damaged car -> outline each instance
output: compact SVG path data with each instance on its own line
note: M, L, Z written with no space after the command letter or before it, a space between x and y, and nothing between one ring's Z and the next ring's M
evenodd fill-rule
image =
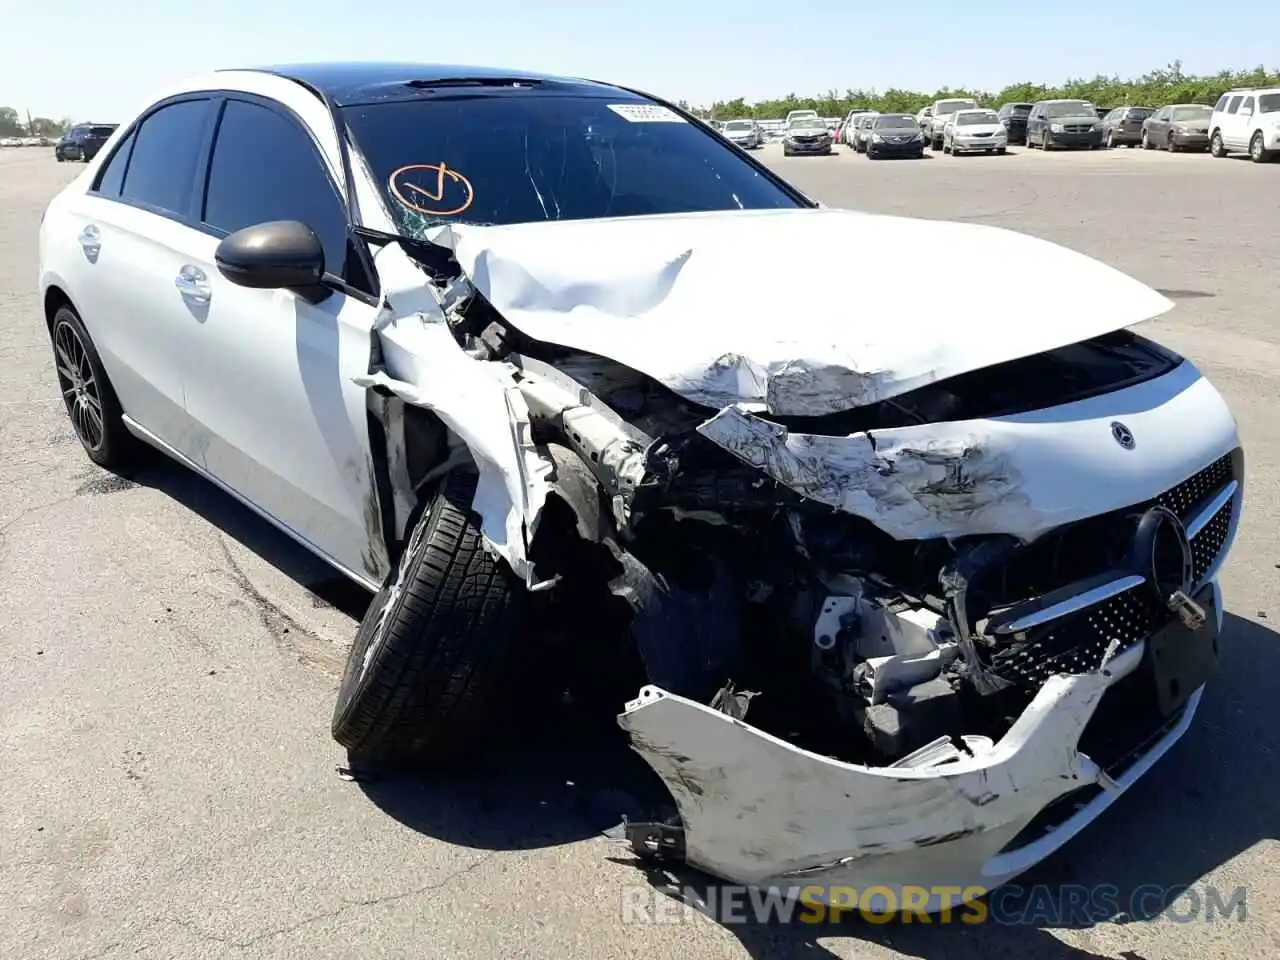
M481 747L514 663L553 651L533 625L586 624L597 656L640 671L617 717L631 744L668 786L679 816L626 828L637 852L683 859L716 876L756 886L931 888L930 911L976 886L991 889L1042 860L1096 818L1186 732L1217 660L1224 605L1217 578L1240 523L1245 472L1235 419L1194 364L1131 329L1173 307L1159 292L1087 256L1008 229L825 209L671 103L608 83L480 68L365 63L217 71L173 86L115 132L98 157L50 204L40 230L40 290L59 385L77 435L94 463L125 470L149 445L209 478L375 595L354 641L332 720L333 735L357 761L437 764ZM994 261L1092 290L1088 309L1065 297L1044 302L1035 323L968 298L939 315L901 299L921 269L984 273ZM847 274L850 262L874 280L855 301L799 297L797 278Z

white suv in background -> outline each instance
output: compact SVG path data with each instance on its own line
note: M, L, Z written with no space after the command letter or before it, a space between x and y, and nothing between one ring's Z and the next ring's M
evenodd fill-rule
M963 109L978 109L979 105L976 100L969 98L948 98L937 100L933 105L926 132L933 150L941 150L943 146L943 134L946 123L956 111Z
M1234 90L1223 94L1214 108L1210 123L1210 151L1214 157L1225 157L1231 152L1247 151L1255 163L1267 162L1280 154L1280 87L1273 88Z

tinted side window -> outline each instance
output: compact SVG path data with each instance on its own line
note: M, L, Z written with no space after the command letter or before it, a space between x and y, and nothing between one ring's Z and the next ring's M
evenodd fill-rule
M1254 109L1254 99L1253 96L1246 98L1240 108L1242 113L1252 113Z
M1227 104L1229 98L1227 94L1223 94L1215 105L1214 110L1220 112L1224 110Z
M1230 114L1235 114L1239 107L1242 98L1239 96L1231 98L1227 112Z
M121 193L122 197L162 211L184 215L188 210L195 171L211 101L204 99L176 102L160 108L145 119L135 133L132 153Z
M119 196L135 138L135 134L130 132L117 147L100 172L95 190L100 195L113 198Z
M254 224L277 220L298 220L315 230L325 249L326 271L343 276L348 246L347 218L338 195L309 134L295 121L272 109L242 100L227 100L214 145L206 193L203 221L219 230L230 233Z

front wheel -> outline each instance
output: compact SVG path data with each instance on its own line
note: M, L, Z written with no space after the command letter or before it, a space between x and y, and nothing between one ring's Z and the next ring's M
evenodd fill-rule
M1167 148L1170 153L1174 152L1178 152L1180 148L1177 143L1172 133L1168 136L1167 143Z
M1147 131L1145 129L1141 135L1141 145L1144 150L1153 150L1155 146L1151 140Z
M995 150L997 155L1004 155L1008 152L1006 147L1000 147Z
M1210 146L1210 154L1216 158L1223 158L1227 156L1227 152L1223 141L1219 131L1215 131L1211 137Z
M1253 136L1250 143L1250 154L1251 160L1255 163L1263 163L1271 160L1272 152L1266 150L1262 132L1258 131Z
M1112 131L1108 131L1104 139L1104 147L1111 150L1114 146L1114 136Z
M479 478L472 472L450 471L415 526L398 565L369 608L353 642L333 714L332 734L354 760L378 764L405 761L447 762L476 747L487 732L494 713L495 697L504 681L519 622L520 586L505 565L486 551L471 505Z

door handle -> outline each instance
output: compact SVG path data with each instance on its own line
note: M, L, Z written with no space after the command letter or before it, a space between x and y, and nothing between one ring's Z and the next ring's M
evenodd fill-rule
M174 281L175 287L179 290L183 297L198 303L206 303L210 301L212 292L207 276L199 267L188 264L182 267Z
M99 228L95 225L89 224L83 228L77 239L84 253L91 263L96 261L101 248L101 240Z

